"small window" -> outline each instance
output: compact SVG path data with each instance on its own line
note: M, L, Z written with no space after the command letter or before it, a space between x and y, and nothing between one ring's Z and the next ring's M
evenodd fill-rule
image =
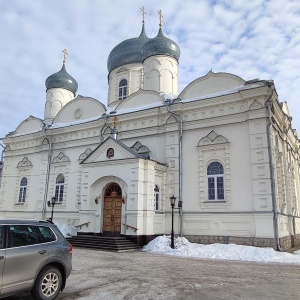
M38 244L38 235L36 231L34 226L26 225L13 225L9 226L9 235L10 247L17 247Z
M224 169L222 164L218 162L213 162L208 166L207 170L208 186L208 200L224 200Z
M154 190L154 209L155 211L159 211L160 209L160 203L159 190L159 186L157 185L155 185Z
M43 242L51 242L56 240L56 236L52 230L48 227L39 226L38 229L42 237Z
M119 100L125 99L127 96L127 88L128 86L127 81L126 79L122 79L119 84Z
M55 201L59 203L61 203L63 201L64 185L65 179L63 175L61 174L57 176L56 181L55 198L56 199Z
M113 148L109 148L107 151L107 157L110 158L114 157L114 149Z
M24 176L21 180L20 184L19 197L18 202L20 203L24 203L26 198L27 184L27 178L25 177Z

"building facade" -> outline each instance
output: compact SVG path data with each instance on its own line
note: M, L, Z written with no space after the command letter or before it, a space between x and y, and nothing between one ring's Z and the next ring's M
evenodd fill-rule
M156 38L148 38L143 28L139 37L123 41L112 50L108 58L108 100L107 107L96 99L76 95L78 85L76 80L66 72L65 60L60 71L48 77L46 81L46 96L44 119L30 116L2 140L5 147L2 180L0 194L0 217L11 217L48 219L52 211L46 203L55 198L54 221L71 225L81 225L80 233L91 233L128 236L144 244L157 235L171 234L171 214L170 197L174 195L179 205L175 210L175 234L184 236L192 242L205 243L233 243L258 246L267 246L279 250L284 250L300 244L300 194L299 140L296 131L292 127L292 120L286 102L280 102L273 81L255 79L248 82L233 74L211 72L189 83L179 94L178 89L178 65L180 57L179 45L163 35L161 24Z

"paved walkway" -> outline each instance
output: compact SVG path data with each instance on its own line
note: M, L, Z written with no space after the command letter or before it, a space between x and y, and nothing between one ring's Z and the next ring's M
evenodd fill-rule
M283 300L300 300L300 278L299 265L268 264L205 260L175 257L137 251L131 252L115 253L75 248L73 254L73 271L67 282L66 288L57 299L62 300L74 300L78 299L85 300L159 300L178 299L187 300L191 299L210 300L242 300ZM22 296L8 299L32 299L28 296Z
M129 299L180 299L184 300L193 299L213 300L226 299L234 300L239 299L249 299L269 300L274 299L300 300L300 279L299 266L276 264L263 264L207 260L189 259L141 252L141 251L118 253L104 252L92 250L74 249L74 269L66 288L59 298L64 300L75 299Z

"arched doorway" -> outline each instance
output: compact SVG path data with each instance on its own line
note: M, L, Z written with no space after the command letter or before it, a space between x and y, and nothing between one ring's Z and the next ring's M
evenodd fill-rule
M106 189L104 198L103 221L103 235L119 235L121 231L121 224L122 202L122 191L119 185L115 183L111 183Z

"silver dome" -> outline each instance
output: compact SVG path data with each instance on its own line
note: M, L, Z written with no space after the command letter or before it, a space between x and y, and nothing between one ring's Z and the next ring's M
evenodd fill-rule
M113 69L127 64L136 63L142 63L143 61L141 55L141 50L145 43L147 43L150 39L146 34L143 26L141 33L139 37L135 38L128 39L122 42L113 48L109 55L107 63L108 72L110 73Z
M49 76L46 80L45 84L47 90L53 88L63 88L68 90L76 94L76 92L78 88L78 84L76 80L70 75L66 72L65 64L63 64L62 69L58 72Z
M156 37L147 42L142 48L141 53L142 59L143 61L147 58L151 56L158 55L167 55L172 57L179 61L180 53L180 49L178 45L172 40L164 36L161 27Z

